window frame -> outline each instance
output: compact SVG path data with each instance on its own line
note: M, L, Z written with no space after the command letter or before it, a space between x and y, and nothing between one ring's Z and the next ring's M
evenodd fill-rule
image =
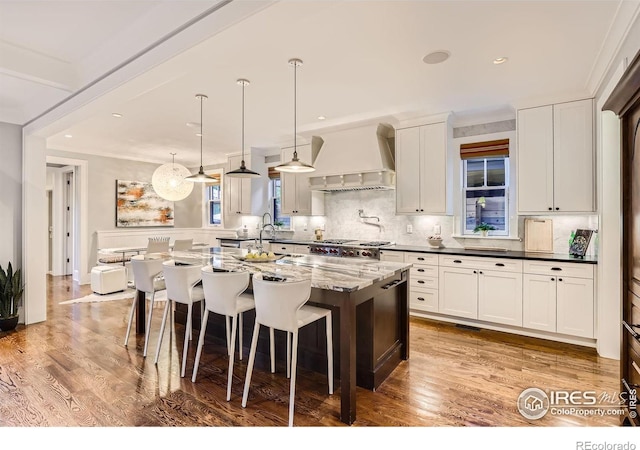
M461 160L461 176L462 180L461 193L461 216L460 220L461 228L461 235L464 237L473 237L479 235L471 230L467 230L466 226L467 214L467 191L481 191L504 190L504 198L505 212L504 216L505 230L490 230L487 234L488 237L510 237L512 227L510 217L511 210L510 199L512 185L510 165L511 165L511 160L510 156L494 156L490 157L470 158ZM468 187L467 165L469 161L478 161L483 160L484 179L483 186L472 187ZM504 184L499 186L488 186L488 160L502 160L505 174L504 180Z
M202 203L203 225L204 228L224 228L225 219L224 210L224 181L222 172L218 170L206 173L209 175L218 176L220 181L218 185L209 185L206 183L202 183ZM218 224L211 223L211 203L215 203L213 202L220 204L220 223ZM209 196L209 189L214 186L218 186L219 190L219 200L212 200Z

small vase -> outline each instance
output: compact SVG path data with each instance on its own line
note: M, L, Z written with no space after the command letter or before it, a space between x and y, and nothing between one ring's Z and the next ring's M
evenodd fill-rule
M0 318L0 331L11 331L15 329L18 323L19 316L15 316L14 317L6 318Z
M482 238L483 237L487 237L488 235L488 230L480 230Z

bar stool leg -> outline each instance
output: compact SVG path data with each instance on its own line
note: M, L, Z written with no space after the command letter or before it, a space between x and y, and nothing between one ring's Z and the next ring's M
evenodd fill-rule
M231 327L230 320L230 316L225 316L225 328L227 347L227 352L229 356L230 354L230 350L231 346L230 335Z
M298 332L297 330L292 333L292 352L291 371L290 388L289 411L289 426L292 427L293 425L295 395L296 370L297 368L297 358L298 336Z
M197 350L195 359L193 372L191 381L195 383L198 369L205 337L208 320L209 310L205 310L203 318L203 323L202 325L198 342Z
M188 304L187 307L188 307L187 320L184 340L183 351L183 355L181 373L181 377L184 377L186 372L186 366L188 346L192 331L192 304Z
M230 401L231 397L231 393L233 373L233 369L235 350L235 341L237 330L238 320L237 315L232 318L231 344L231 349L229 359L228 375L227 392L227 401Z
M124 346L126 347L128 344L129 337L132 324L134 315L136 309L137 303L137 296L134 296L134 297L130 311L128 324L127 329L126 338L125 336Z
M162 341L164 333L166 321L170 310L172 301L168 298L165 306L158 340L156 352L154 364L158 364L159 355Z
M255 359L255 355L257 347L258 336L260 327L260 325L256 320L254 327L251 346L250 351L247 367L245 383L242 402L242 408L246 407L247 402L250 383L254 364Z
M143 353L143 357L147 357L148 342L149 338L152 319L152 316L154 307L155 291L152 294L152 295L147 323L145 335L145 341Z
M288 332L286 332L287 347L286 364L286 368L287 378L290 378L291 374L291 334Z
M239 334L238 338L239 342L239 360L243 360L243 313L239 313L241 314L238 314L239 318Z
M333 394L334 385L333 381L333 352L332 329L332 316L330 311L329 314L325 317L326 323L326 331L327 349L328 371L329 394Z

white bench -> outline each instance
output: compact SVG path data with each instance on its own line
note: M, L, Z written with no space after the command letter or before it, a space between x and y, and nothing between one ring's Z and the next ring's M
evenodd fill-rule
M93 291L98 294L108 294L126 290L128 286L127 281L127 271L125 267L121 265L100 265L91 269L91 286Z

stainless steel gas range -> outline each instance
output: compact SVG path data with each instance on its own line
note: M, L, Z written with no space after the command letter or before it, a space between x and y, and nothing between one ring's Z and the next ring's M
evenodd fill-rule
M315 241L310 244L310 253L315 255L372 259L379 260L379 249L394 245L394 243L389 241L364 241L341 239L326 239L321 241Z

